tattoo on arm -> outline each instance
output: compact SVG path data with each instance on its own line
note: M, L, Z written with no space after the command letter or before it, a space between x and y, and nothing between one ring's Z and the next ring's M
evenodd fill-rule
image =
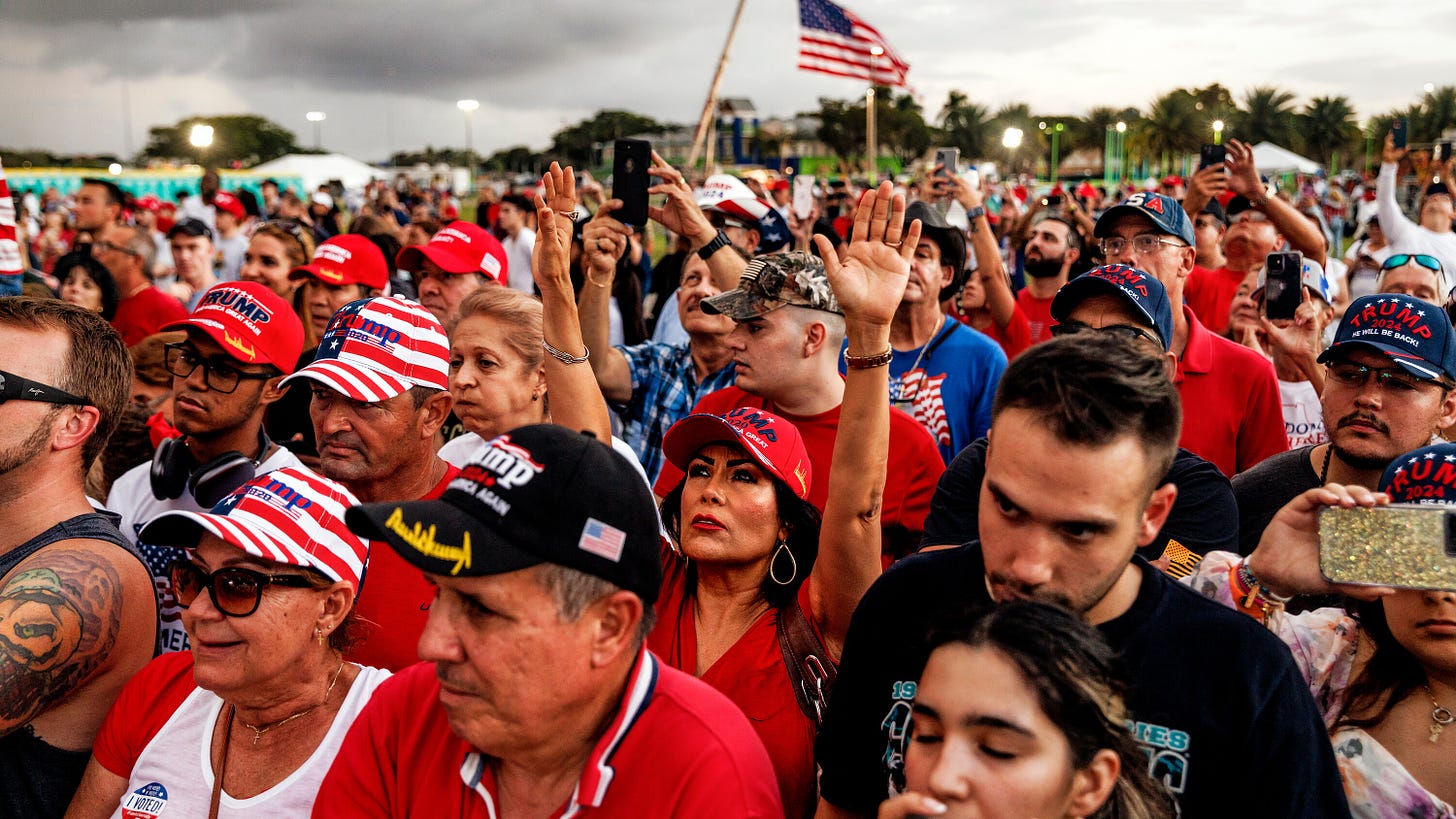
M80 551L56 549L42 552L42 560L27 560L0 584L0 736L26 723L55 706L89 678L113 652L121 627L121 581L115 569L103 560Z

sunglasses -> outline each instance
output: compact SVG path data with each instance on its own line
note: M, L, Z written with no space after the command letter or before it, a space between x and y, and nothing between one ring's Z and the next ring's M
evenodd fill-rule
M1163 343L1155 335L1135 326L1120 324L1113 324L1095 327L1077 321L1064 321L1051 327L1049 331L1055 337L1069 336L1089 332L1103 333L1131 341L1146 340L1163 349Z
M171 565L169 573L174 595L182 608L189 607L205 587L215 608L225 615L232 617L246 617L256 612L261 602L263 591L269 585L297 588L312 588L315 584L304 574L272 575L237 567L222 568L210 573L206 573L187 560L177 560Z
M0 403L12 400L30 401L66 405L91 406L92 402L86 398L80 397L54 387L0 370Z
M1443 267L1440 261L1432 256L1424 254L1397 254L1388 258L1382 263L1381 270L1385 271L1400 267L1412 262L1439 274L1443 272Z

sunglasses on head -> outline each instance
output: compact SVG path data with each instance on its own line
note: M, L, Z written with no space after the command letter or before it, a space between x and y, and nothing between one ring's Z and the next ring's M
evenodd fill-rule
M263 591L269 585L297 588L308 588L316 586L305 574L268 574L239 567L227 567L208 573L186 560L177 560L171 565L169 573L174 595L182 608L189 607L205 588L215 608L225 615L232 617L246 617L256 612L261 602Z
M1381 266L1382 271L1394 269L1413 262L1418 265L1438 273L1443 273L1443 267L1440 261L1432 256L1424 254L1396 254L1386 259Z
M91 406L89 399L80 397L54 387L0 370L0 403L12 400L30 401L66 405Z

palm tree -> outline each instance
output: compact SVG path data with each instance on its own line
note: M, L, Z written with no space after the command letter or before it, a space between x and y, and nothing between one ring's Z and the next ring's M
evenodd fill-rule
M1440 138L1445 130L1456 125L1456 87L1442 86L1424 94L1419 103L1418 108L1419 113L1411 120L1412 138L1422 141L1434 141Z
M963 156L972 159L986 156L997 140L991 130L989 109L984 106L971 102L965 94L957 90L948 92L947 100L940 113L940 125L946 144L959 148Z
M1297 117L1298 130L1302 140L1302 147L1306 154L1321 162L1334 159L1336 154L1343 154L1347 160L1352 157L1355 150L1363 150L1362 136L1355 120L1356 114L1347 97L1315 97Z
M1267 141L1286 146L1295 144L1296 130L1295 114L1292 107L1295 97L1292 93L1270 86L1254 87L1246 93L1244 105L1234 118L1233 135L1251 144Z
M1205 140L1204 133L1207 126L1201 111L1196 107L1197 99L1185 89L1178 89L1156 99L1151 103L1146 117L1133 126L1133 136L1128 142L1129 156L1155 163L1164 168L1179 154L1196 152Z

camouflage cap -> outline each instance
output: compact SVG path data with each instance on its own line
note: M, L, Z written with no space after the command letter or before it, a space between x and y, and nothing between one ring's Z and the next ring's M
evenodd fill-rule
M829 283L822 260L808 253L791 252L758 256L750 262L741 277L737 288L703 300L700 306L705 313L726 315L737 322L761 316L786 305L798 306L843 315Z

